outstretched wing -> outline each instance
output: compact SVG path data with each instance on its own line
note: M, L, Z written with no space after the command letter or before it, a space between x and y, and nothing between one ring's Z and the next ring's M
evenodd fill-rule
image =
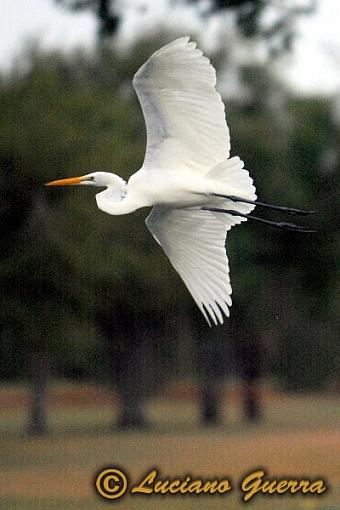
M228 317L231 304L231 291L228 260L225 250L225 240L227 231L234 225L241 222L242 218L204 211L197 209L172 209L161 206L155 206L146 220L146 224L156 241L160 244L184 282L196 303L210 325L210 318L216 325L223 322L223 313Z
M220 96L215 89L216 73L209 61L196 46L194 42L188 42L190 37L183 37L174 41L153 54L134 76L133 83L143 111L147 132L147 145L143 168L160 169L182 169L186 166L203 173L207 172L214 166L227 158L230 150L230 140L224 112L224 105Z

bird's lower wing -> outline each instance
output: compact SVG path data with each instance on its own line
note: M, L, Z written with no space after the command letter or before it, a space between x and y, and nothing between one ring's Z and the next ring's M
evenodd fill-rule
M183 280L196 303L210 325L210 319L216 324L223 323L223 314L228 317L231 304L231 290L228 259L225 250L225 240L227 231L234 225L241 222L241 218L195 209L172 209L161 206L155 206L146 220L146 224L153 236L162 247L172 264Z

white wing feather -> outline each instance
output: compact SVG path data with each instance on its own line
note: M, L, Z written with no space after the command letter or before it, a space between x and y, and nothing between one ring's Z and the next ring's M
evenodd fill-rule
M231 290L228 259L225 250L225 240L227 231L234 225L241 222L242 218L229 216L196 209L173 209L162 206L155 206L146 220L146 224L156 240L162 247L174 267L181 277L196 303L210 325L210 318L215 324L223 322L223 313L228 317L231 304Z
M189 42L189 37L183 37L174 41L153 54L134 76L133 83L144 114L147 132L147 144L144 165L144 169L179 169L183 170L187 167L205 174L214 166L228 158L230 149L229 132L225 119L224 105L219 94L215 90L216 74L208 59L202 55L202 51L196 48L196 43Z
M215 91L216 74L208 59L197 49L195 43L189 43L189 37L178 39L154 53L135 75L133 83L144 113L147 131L147 144L143 170L190 171L193 177L196 172L209 181L218 183L221 193L229 194L230 190L250 199L256 198L252 180L238 157L228 160L230 149L230 139L224 113L224 105L219 94ZM156 205L146 220L146 224L156 240L161 246L177 271L209 324L211 320L216 324L223 324L224 316L228 316L231 303L231 291L228 260L225 250L226 232L234 225L243 222L244 218L190 208L179 209L174 206ZM255 206L239 203L232 203L233 209L246 214Z

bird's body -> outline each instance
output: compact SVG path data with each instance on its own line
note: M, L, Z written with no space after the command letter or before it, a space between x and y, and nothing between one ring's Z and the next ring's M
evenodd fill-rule
M80 177L51 182L49 185L76 184L94 185L107 188L95 196L100 210L112 215L127 214L144 207L154 207L146 220L146 224L154 237L161 246L180 275L192 296L208 322L223 323L223 315L229 316L231 290L228 260L225 249L225 240L227 232L232 226L246 220L248 215L257 204L296 214L300 211L257 203L253 182L239 157L229 157L230 148L229 131L225 119L223 103L215 88L216 79L215 72L209 61L187 36L174 41L158 51L140 68L132 81L143 110L147 131L147 145L143 167L131 176L127 183L117 175L105 172L97 172ZM296 229L294 225L281 223L276 226Z
M110 183L109 178L106 190L96 195L98 207L105 212L115 215L126 214L140 208L161 205L173 208L187 208L205 205L215 205L219 202L211 197L211 193L225 192L231 194L240 194L240 189L232 184L226 186L219 180L208 176L192 175L188 172L181 176L181 171L174 171L162 172L162 179L160 179L158 170L147 172L143 168L130 177L129 182L122 181L119 194L113 199L112 190L117 190L117 182ZM226 167L229 162L241 165L239 158L233 158L226 162ZM247 199L254 199L254 193L243 193ZM243 204L242 210L254 208Z

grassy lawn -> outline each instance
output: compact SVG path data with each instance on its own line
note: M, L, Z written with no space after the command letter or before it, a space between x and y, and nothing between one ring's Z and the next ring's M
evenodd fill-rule
M88 405L55 405L49 412L51 434L45 439L30 439L24 436L25 412L21 405L2 406L0 421L0 510L98 510L112 508L131 510L158 509L239 510L245 507L256 510L278 509L287 510L338 510L340 506L340 399L308 396L282 397L271 400L266 399L263 424L252 426L243 423L239 403L234 400L225 406L225 425L205 430L200 425L196 404L190 401L154 400L148 405L148 415L152 425L143 432L124 433L111 427L115 412L106 403L97 404L89 399ZM126 496L111 502L101 499L94 491L94 479L99 470L107 466L120 466L126 469L130 485L139 481L146 472L156 466L162 478L191 476L208 479L224 477L231 480L233 490L223 495ZM238 484L244 475L261 467L272 478L324 478L331 489L321 496L257 495L247 504L242 501Z

